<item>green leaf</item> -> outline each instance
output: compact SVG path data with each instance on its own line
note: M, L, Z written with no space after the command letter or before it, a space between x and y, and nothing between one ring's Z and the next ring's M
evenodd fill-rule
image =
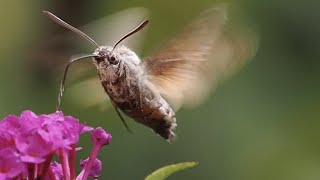
M185 162L181 163L175 164L165 166L155 171L146 177L145 180L162 180L166 178L172 174L179 171L193 167L199 164L197 163L199 162Z

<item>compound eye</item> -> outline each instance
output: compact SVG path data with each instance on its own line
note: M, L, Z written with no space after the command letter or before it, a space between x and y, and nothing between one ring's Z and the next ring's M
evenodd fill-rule
M110 62L114 62L116 60L114 56L112 56L108 59L110 59Z
M118 62L114 56L110 56L109 58L109 62L112 64L117 64Z

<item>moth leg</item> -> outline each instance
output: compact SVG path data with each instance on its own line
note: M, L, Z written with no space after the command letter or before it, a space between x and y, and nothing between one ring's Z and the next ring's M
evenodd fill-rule
M143 99L140 87L142 87L140 81L139 82L138 88L139 98L139 109L141 113L143 111L142 104L142 97Z
M128 125L125 120L122 116L119 110L114 104L111 100L111 103L113 106L117 114L122 122L129 133L133 134L133 132Z

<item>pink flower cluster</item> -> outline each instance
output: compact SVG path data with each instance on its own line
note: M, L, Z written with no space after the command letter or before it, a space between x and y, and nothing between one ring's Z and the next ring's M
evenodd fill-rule
M111 135L100 128L93 129L93 128L80 124L78 120L70 116L64 116L62 112L57 112L50 114L37 115L31 111L24 111L19 117L12 115L5 117L0 123L0 180L5 179L17 179L15 180L25 179L34 180L32 179L58 180L62 179L67 180L81 179L85 180L89 177L98 178L102 168L102 163L96 158L100 149L105 145L109 144L111 140ZM94 145L90 157L85 160L81 161L80 165L82 170L78 176L76 176L76 153L80 148L76 147L80 134L91 131L91 138ZM52 160L56 153L59 157L61 164Z

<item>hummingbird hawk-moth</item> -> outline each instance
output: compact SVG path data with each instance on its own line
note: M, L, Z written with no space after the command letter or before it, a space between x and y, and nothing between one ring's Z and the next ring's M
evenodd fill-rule
M59 109L63 92L68 69L72 63L85 58L92 57L95 66L102 86L109 97L113 106L123 122L127 126L120 113L120 110L137 122L151 128L156 133L161 136L169 142L173 142L176 134L172 131L176 128L176 122L175 111L183 105L195 105L202 101L217 84L222 79L231 74L248 60L255 54L256 46L256 40L252 33L248 31L233 31L226 28L227 16L227 11L225 6L217 6L206 11L188 25L186 26L184 30L169 41L165 47L152 56L146 57L142 62L136 53L119 43L128 37L137 32L147 25L149 21L145 20L138 26L122 38L113 46L101 46L83 32L65 22L50 12L44 11L52 20L66 28L80 35L97 47L95 51L91 54L71 59L66 66L60 88L57 109Z

